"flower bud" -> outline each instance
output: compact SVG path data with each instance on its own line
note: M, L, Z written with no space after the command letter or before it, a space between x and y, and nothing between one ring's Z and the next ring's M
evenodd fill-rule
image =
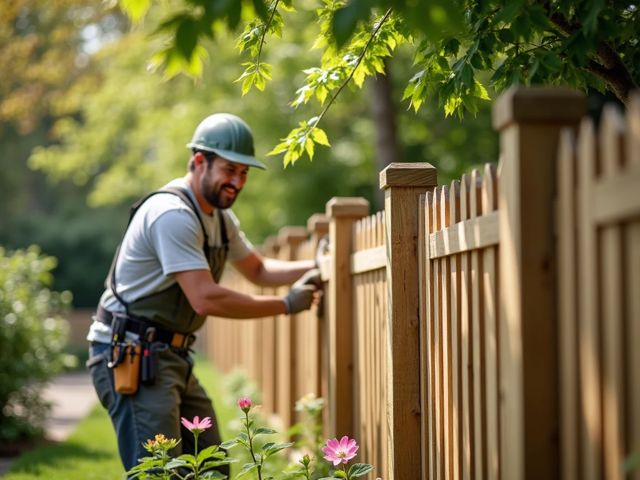
M252 402L250 398L246 397L240 397L237 403L239 407L243 412L248 413L252 406Z

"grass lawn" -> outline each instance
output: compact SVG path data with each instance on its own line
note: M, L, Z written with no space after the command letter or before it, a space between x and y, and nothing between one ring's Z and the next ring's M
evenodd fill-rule
M105 410L98 404L89 415L78 426L74 433L63 443L47 445L25 453L15 462L10 470L2 479L6 480L121 480L125 474L118 456L115 435L109 418ZM214 371L208 362L199 359L196 363L195 370L197 376L214 401L218 418L220 422L223 438L228 439L230 434L225 429L231 418L239 415L234 405L226 404L222 400L229 397L222 388L221 376Z

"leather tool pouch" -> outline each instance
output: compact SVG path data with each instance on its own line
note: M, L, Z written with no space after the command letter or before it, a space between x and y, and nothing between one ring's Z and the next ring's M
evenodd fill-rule
M129 343L127 344L118 344L113 347L113 358L110 365L113 370L115 389L117 393L124 395L134 395L138 390L140 379L140 375L142 347L139 343Z

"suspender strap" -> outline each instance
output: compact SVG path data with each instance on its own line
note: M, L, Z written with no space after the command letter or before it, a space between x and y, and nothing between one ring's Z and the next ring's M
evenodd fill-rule
M207 260L209 255L209 245L208 234L198 208L186 189L179 187L167 187L150 193L132 205L130 209L129 218L123 236L123 240L134 216L141 206L151 197L157 194L164 193L169 193L178 196L195 214L200 224L204 236L203 251ZM122 240L116 250L108 275L108 286L112 291L116 298L125 308L127 315L130 315L129 308L129 303L124 300L118 293L116 287L116 277L115 272L117 262L122 244ZM229 243L223 210L219 210L219 222L222 244L227 253L229 248Z

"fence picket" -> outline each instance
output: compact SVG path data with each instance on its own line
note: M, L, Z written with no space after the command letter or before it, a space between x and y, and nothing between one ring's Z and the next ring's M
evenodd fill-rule
M499 433L499 407L498 403L499 393L499 377L497 301L498 297L497 290L498 281L497 276L497 258L495 245L482 250L482 261L483 317L485 332L484 338L485 342L486 414L486 429L487 479L496 480L500 478L499 469L500 448ZM483 174L481 210L483 214L489 214L497 210L497 182L495 166L486 163Z
M602 250L602 337L604 382L603 386L603 428L604 468L606 478L619 478L621 467L624 462L624 426L622 420L624 416L623 355L622 334L623 317L622 306L623 302L622 291L622 262L621 253L622 241L621 228L619 224L604 226L601 234ZM624 153L624 121L616 108L609 104L604 110L600 128L601 138L602 178L614 177L619 173Z
M568 128L561 133L558 167L558 201L557 205L558 225L558 289L560 368L561 463L561 475L564 480L576 480L580 479L578 458L579 452L579 434L578 430L579 418L579 377L577 343L578 334L576 305L578 298L576 284L577 284L576 211L576 178L575 173L576 165L575 137L572 130Z
M475 480L481 480L486 478L486 413L485 404L486 400L485 351L485 333L483 317L483 294L481 290L482 268L482 257L478 251L474 250L471 254L471 288L472 310L471 321L474 334L472 339L473 343L473 367L474 391L473 395L474 401L474 438ZM470 218L477 218L482 210L481 190L482 186L480 172L476 168L471 172L470 185Z
M579 213L579 248L581 271L579 276L580 300L581 301L579 315L583 328L580 335L580 363L583 421L581 425L582 453L582 475L585 480L595 480L600 478L601 464L600 450L601 446L600 391L601 368L600 363L600 344L598 320L596 315L598 310L597 267L593 259L597 257L597 245L589 208L592 183L596 170L596 155L594 127L591 120L586 119L581 123L580 132L578 172L579 184L579 202L581 206Z
M445 478L445 451L446 445L444 439L444 425L443 352L442 325L440 320L442 317L442 303L441 266L439 260L433 261L433 280L434 314L433 320L434 336L435 371L436 369L435 377L436 381L435 390L436 396L435 400L436 430L436 480L442 480ZM434 191L433 204L433 220L436 231L440 230L442 221L440 200L442 187L438 187Z
M472 313L472 297L470 284L471 280L471 255L464 251L461 255L461 302L462 374L462 439L463 461L462 476L463 480L469 480L475 478L474 473L475 464L473 443L474 439L474 413L473 346L472 323L471 319ZM460 217L462 221L469 219L471 212L469 201L470 197L470 175L464 174L461 179L460 190Z
M628 437L629 453L640 452L640 384L637 380L640 376L640 350L637 346L637 340L640 336L640 295L636 295L640 289L640 222L637 217L627 227L625 234L625 243L628 249L626 274L625 281L626 286L625 297L626 301L625 306L628 322L628 334L626 338L627 356L627 383L628 387L627 396L629 408L627 423L629 428ZM628 158L627 168L631 171L640 171L640 93L636 92L632 97L628 110L628 130L626 151ZM640 468L636 468L629 476L634 480L640 480Z
M434 329L435 319L434 277L433 266L426 255L424 264L426 268L425 275L426 279L425 306L426 316L423 316L422 328L424 333L425 352L422 354L426 357L427 383L427 395L423 396L421 406L423 412L427 411L426 434L422 436L427 438L428 458L426 468L427 478L436 479L437 448L436 444L437 440L436 429L437 416L436 412L437 384L436 380L437 372L437 366L435 362L436 337ZM429 234L435 231L434 203L435 193L430 191L426 193L424 209L425 232L424 247L425 252L429 252Z
M451 269L449 256L436 260L440 265L440 283L442 290L442 364L443 390L443 404L442 413L444 417L444 447L445 463L444 473L446 479L451 479L453 475L453 407L452 374L451 316ZM440 190L440 229L448 228L451 217L449 188L446 184Z
M457 480L461 479L461 452L460 441L462 437L461 431L462 427L460 415L462 410L461 375L461 346L460 323L460 255L452 255L449 261L450 262L451 316L450 328L451 336L451 381L452 403L452 479ZM449 190L450 220L448 225L454 225L460 221L460 183L457 179L451 182Z

